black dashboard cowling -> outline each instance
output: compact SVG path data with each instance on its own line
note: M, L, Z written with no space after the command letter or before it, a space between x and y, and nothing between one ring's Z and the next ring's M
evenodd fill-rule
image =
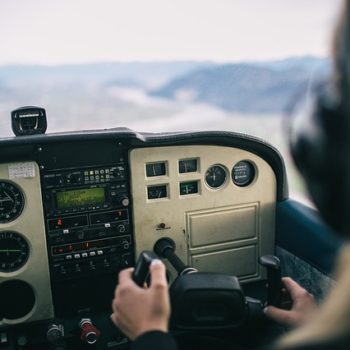
M246 321L248 314L248 307L244 295L237 277L229 275L212 273L192 273L194 274L181 275L175 280L170 289L170 295L172 310L171 324L175 329L194 330L235 328Z

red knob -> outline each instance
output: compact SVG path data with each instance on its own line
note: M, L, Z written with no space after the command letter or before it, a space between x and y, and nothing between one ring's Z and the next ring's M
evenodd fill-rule
M97 341L101 333L98 329L94 326L89 318L83 318L79 323L81 330L81 336L80 338L82 342L89 344L95 344Z

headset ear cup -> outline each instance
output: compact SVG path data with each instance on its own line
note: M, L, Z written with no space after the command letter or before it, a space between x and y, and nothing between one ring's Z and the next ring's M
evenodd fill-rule
M344 143L344 129L342 131L342 125L344 118L340 110L337 96L329 84L317 86L317 94L313 101L313 105L303 119L295 131L294 135L290 135L290 147L291 153L297 167L303 176L305 180L308 190L314 202L320 211L325 220L336 230L344 232L347 213L344 212L344 194L347 170L344 165L350 162L342 157L342 148L346 146Z

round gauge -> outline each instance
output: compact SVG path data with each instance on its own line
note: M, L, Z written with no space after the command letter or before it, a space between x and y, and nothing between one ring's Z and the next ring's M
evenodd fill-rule
M226 171L224 167L220 165L213 165L206 171L205 176L205 180L208 185L212 188L216 188L220 187L225 183L227 176L227 175Z
M29 247L27 242L22 236L15 232L9 231L0 232L0 272L11 272L17 270L21 267L27 262L29 255Z
M248 185L254 180L255 176L255 170L254 165L247 161L240 161L233 166L231 177L232 175L232 181L238 186L239 186L243 187Z
M16 219L21 213L23 209L24 205L24 197L20 189L15 185L9 182L4 181L0 181L0 223L7 223Z

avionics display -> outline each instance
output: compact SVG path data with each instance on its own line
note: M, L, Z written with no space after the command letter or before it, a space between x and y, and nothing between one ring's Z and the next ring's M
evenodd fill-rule
M65 209L75 207L81 207L101 205L105 202L105 192L104 188L100 187L95 187L97 188L76 189L77 190L61 191L56 193L57 209Z

